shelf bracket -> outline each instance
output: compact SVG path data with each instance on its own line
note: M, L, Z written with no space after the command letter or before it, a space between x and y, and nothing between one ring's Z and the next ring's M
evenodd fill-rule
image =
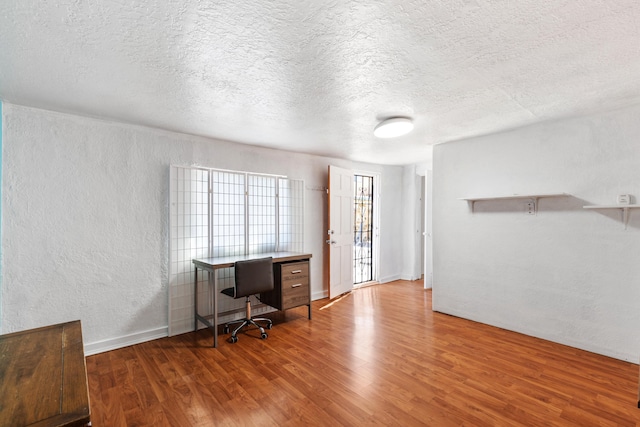
M601 209L603 210L620 209L622 217L622 222L625 230L629 229L628 228L628 224L630 216L630 212L632 209L636 209L640 208L640 204L636 204L624 205L621 204L617 205L591 205L583 206L584 209L593 209L597 210Z
M529 214L536 215L537 215L538 205L539 197L533 197L530 199L533 204L533 212L529 211Z
M471 213L474 213L475 200L467 200L469 208L470 208Z

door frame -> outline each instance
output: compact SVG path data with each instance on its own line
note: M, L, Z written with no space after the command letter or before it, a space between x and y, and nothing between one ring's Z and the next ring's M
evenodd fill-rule
M424 289L430 289L433 285L433 227L432 223L433 201L432 170L426 170L424 175L424 226L423 224L424 241L423 256L424 254L423 265L423 271Z
M362 170L352 170L353 174L373 177L373 235L372 248L373 246L372 257L372 282L365 282L365 284L378 282L379 278L380 240L380 218L381 206L380 201L381 197L380 190L380 185L381 177L380 173ZM357 286L361 286L364 284L360 284Z

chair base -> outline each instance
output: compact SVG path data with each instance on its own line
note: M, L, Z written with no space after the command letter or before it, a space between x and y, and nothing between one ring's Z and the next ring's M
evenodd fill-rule
M230 327L231 325L240 324L232 332L228 340L230 343L234 343L238 341L237 334L240 330L246 326L252 325L259 329L261 334L261 339L266 339L268 336L263 327L256 323L258 321L267 322L266 326L267 330L272 328L272 320L265 318L246 318L228 322L224 326L223 333L225 334L229 333Z

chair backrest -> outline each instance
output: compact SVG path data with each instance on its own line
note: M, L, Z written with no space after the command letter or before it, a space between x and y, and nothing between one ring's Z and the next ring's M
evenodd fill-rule
M273 262L272 257L263 258L244 261L239 261L235 263L235 297L237 298L269 291L274 289Z

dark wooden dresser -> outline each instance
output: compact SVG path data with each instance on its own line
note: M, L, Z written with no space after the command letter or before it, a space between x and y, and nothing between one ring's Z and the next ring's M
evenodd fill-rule
M0 426L16 427L21 426L83 426L90 425L90 411L86 369L80 320L8 334L0 335Z

